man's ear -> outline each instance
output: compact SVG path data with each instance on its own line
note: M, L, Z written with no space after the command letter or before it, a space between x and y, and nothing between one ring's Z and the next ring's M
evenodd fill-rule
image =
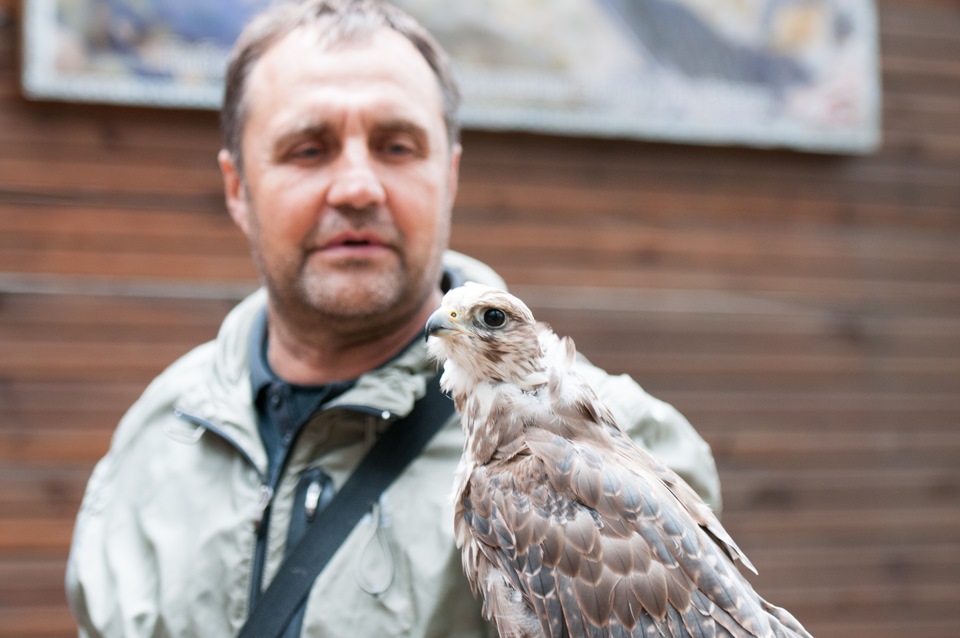
M457 197L459 178L459 173L460 161L462 154L462 146L458 143L451 148L451 153L448 177L448 189L449 205L451 209Z
M236 225L242 230L245 235L249 236L250 224L249 217L250 209L243 178L231 153L226 149L221 149L218 155L218 161L222 175L224 189L225 201L228 211Z

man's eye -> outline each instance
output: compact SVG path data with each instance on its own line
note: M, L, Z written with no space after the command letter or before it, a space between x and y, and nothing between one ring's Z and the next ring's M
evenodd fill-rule
M301 146L293 149L290 155L295 158L313 158L318 157L322 154L322 150L319 146L313 145Z
M390 143L392 144L387 144L382 147L382 152L390 156L404 156L412 154L413 150L410 146L400 143Z
M390 137L390 138L382 140L376 147L377 152L383 156L389 158L404 158L414 156L418 153L417 147L414 143L407 139Z
M335 152L336 146L322 140L313 139L309 140L304 140L290 145L283 151L281 156L283 160L294 162L313 162L325 160L330 157L331 153Z

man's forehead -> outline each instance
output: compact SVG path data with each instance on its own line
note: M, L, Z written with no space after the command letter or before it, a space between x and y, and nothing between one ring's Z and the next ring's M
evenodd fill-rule
M269 66L269 73L274 76L279 69L295 76L300 70L334 78L340 75L351 75L356 77L359 72L384 75L423 85L419 87L440 94L439 81L427 61L411 41L394 30L384 27L331 40L316 26L308 25L295 29L275 43L266 51L258 64L254 66L252 74ZM350 60L350 69L344 69L343 60Z
M340 100L349 100L351 96L358 101L379 90L381 102L393 98L431 111L431 115L443 119L443 101L438 80L427 62L410 41L395 31L385 28L332 43L324 41L315 28L303 27L290 33L271 47L252 70L248 86L248 94L254 102L270 103L275 92L302 86L300 97L332 95L339 91ZM257 109L256 104L248 104L252 111Z

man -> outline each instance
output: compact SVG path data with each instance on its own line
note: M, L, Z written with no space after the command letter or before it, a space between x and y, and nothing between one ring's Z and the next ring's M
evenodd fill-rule
M427 359L420 332L445 289L466 279L504 285L487 266L446 250L461 153L456 120L457 94L444 55L425 31L397 9L371 1L310 0L275 7L252 22L239 40L229 68L223 114L225 148L219 155L229 213L247 237L264 286L228 315L216 340L187 354L156 379L121 421L110 449L93 473L79 514L67 575L69 599L83 636L235 636L287 553L389 423L408 414L437 368ZM452 535L451 484L463 438L456 418L450 419L334 554L285 634L292 636L484 636L492 633L466 583ZM720 489L709 449L681 416L624 377L611 377L583 361L581 370L634 433L717 507Z

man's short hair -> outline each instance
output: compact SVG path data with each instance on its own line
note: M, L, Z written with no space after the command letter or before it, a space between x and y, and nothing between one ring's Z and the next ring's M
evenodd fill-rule
M223 102L221 110L221 128L224 146L228 150L242 176L242 137L247 113L246 86L252 68L269 49L286 36L300 28L310 28L316 30L318 50L367 36L382 28L392 29L409 40L421 54L436 76L441 93L444 118L448 141L451 146L459 142L460 126L458 118L460 95L447 55L429 32L404 11L381 0L302 0L274 4L251 20L240 35L234 47L227 69Z

